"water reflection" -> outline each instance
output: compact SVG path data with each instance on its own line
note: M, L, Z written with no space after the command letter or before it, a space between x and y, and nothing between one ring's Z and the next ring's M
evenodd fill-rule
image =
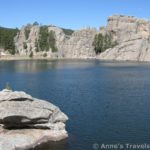
M41 72L48 69L51 65L51 64L54 65L53 63L45 61L39 61L33 60L35 61L30 60L32 61L18 61L20 62L15 61L14 64L14 70L21 73L34 73Z
M84 68L88 67L93 66L93 63L89 63L91 62L84 60L86 61L78 60L59 60L61 61L53 60L41 60L43 61L37 60L27 60L23 61L19 60L21 61L4 61L0 62L0 70L1 72L6 70L7 71L12 71L20 73L34 73L41 72L45 70L52 69L69 69L80 68ZM94 62L93 60L92 62ZM4 67L5 65L5 69Z

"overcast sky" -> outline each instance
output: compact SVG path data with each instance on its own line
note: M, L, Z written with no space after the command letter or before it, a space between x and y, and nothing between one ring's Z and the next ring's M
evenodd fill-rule
M39 23L48 25L51 24L62 27L67 28L78 29L80 28L89 26L98 28L101 26L105 25L107 21L107 17L114 14L121 14L135 16L137 17L150 19L150 0L0 0L0 26L9 27L16 27L20 28L21 26L26 24L28 23L32 23L35 21L39 22Z

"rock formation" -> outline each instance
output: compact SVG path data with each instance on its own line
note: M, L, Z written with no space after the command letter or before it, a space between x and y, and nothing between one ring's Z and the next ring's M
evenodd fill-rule
M108 25L103 29L103 33L106 32L112 33L114 38L118 43L118 44L116 47L112 48L109 49L97 56L98 59L109 60L122 60L141 61L150 61L150 22L146 20L142 19L138 19L134 17L130 16L115 15L108 18Z
M67 35L64 33L63 29L60 28L55 26L48 26L48 31L54 31L55 35L56 42L56 46L58 50L57 52L52 52L50 48L47 53L49 58L91 58L95 57L95 53L92 45L94 37L97 32L97 30L93 28L88 28L76 31L75 30L73 34ZM36 52L36 47L35 42L38 41L40 27L36 25L29 25L31 26L27 26L23 27L15 38L15 44L16 48L20 55L29 55L32 50L34 53L34 55L41 55L46 52ZM30 31L28 39L26 39L25 32L25 31L28 27ZM27 48L25 50L24 46L24 42L25 43L27 44Z
M57 35L56 38L58 50L58 57L71 58L92 58L96 55L93 49L92 42L93 44L93 40L97 32L96 30L91 28L86 28L88 29L84 29L76 31L70 36L68 36L61 34L65 38L60 38L60 36L56 34Z
M16 51L21 55L25 55L30 54L31 51L35 52L35 44L36 40L38 40L39 31L40 27L37 25L26 25L28 26L23 26L21 30L18 33L14 40L15 42ZM27 30L31 31L27 34L29 34L27 38L26 36L26 30ZM24 48L24 45L26 42L27 48Z
M16 91L14 92L6 89L0 92L0 150L17 150L15 149L25 150L34 147L38 144L49 141L58 141L68 137L68 135L65 129L65 123L68 119L68 118L63 112L62 113L58 107L46 101L37 99L23 92L18 92Z
M41 50L37 52L36 49L36 43L39 42L40 32L41 26L36 24L24 26L18 33L14 40L16 49L19 55L24 56L29 56L32 51L34 56L45 56L49 58L95 58L103 60L120 60L143 61L150 61L150 21L143 19L139 19L132 16L114 15L108 18L108 24L104 27L97 30L93 28L89 28L77 30L70 34L65 33L64 29L51 25L47 26L49 34L52 30L54 32L57 51L54 52L51 48L47 48L46 51ZM115 47L107 49L107 50L101 53L96 55L93 44L94 36L99 33L105 35L111 33L114 41L118 43Z

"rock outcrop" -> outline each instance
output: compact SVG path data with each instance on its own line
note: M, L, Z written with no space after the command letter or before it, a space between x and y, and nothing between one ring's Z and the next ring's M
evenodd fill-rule
M23 149L23 150L31 148L36 146L37 144L42 143L48 141L58 141L68 137L68 135L65 129L65 123L68 119L68 118L63 112L62 113L58 107L46 101L37 99L23 92L16 92L18 91L13 92L5 89L6 90L1 91L0 94L0 150L10 150Z
M32 51L35 53L36 46L35 48L36 39L37 41L38 39L40 27L37 25L29 25L27 26L23 26L21 30L18 33L14 40L15 42L16 51L20 54L18 55L29 55L31 52ZM26 32L28 32L29 35L26 35ZM26 44L26 48L25 49L24 44ZM26 31L27 29L28 31Z
M143 61L150 61L150 21L143 19L139 19L132 16L114 15L109 17L107 26L100 29L99 31L93 28L88 28L75 31L70 34L66 34L63 29L55 26L47 26L49 32L54 30L55 38L56 42L57 52L55 52L50 49L40 52L36 52L36 43L39 38L40 25L32 25L24 26L19 32L15 38L15 44L17 52L21 55L25 55L29 56L32 50L34 56L44 56L44 52L48 58L95 58L103 60L120 60ZM93 45L94 38L97 33L102 33L103 35L111 33L114 41L118 43L118 45L112 48L108 49L100 54L96 55ZM27 31L30 30L30 32Z
M108 24L103 30L103 32L108 32L112 34L114 39L118 42L118 45L116 47L112 48L109 49L97 56L98 59L109 60L120 60L143 61L150 61L150 22L146 20L142 19L138 19L134 17L129 16L115 15L111 17L110 16L108 20Z
M93 28L89 28L78 30L73 33L69 35L66 35L64 31L60 28L55 26L48 26L48 31L54 31L55 35L56 42L57 52L52 52L52 50L50 49L46 52L48 57L53 58L92 58L96 56L95 52L94 52L92 44L95 36L97 32L97 30ZM32 52L31 51L35 54L33 55L40 55L42 56L44 52L36 52L36 46L35 44L37 40L38 42L39 37L39 33L40 27L36 25L30 25L32 26L27 26L23 27L15 38L15 44L16 48L20 55L28 55ZM25 33L25 31L28 27L30 31L28 39L26 39ZM25 42L27 46L25 50L24 46L24 44Z
M70 36L65 35L63 32L59 32L59 35L58 33L58 29L55 30L56 36L57 45L58 49L58 53L54 54L59 58L94 58L96 55L94 49L93 51L94 47L92 45L94 38L97 32L97 30L93 28L86 28L88 29L77 30L79 31L74 31L74 33ZM49 28L49 30L52 30L52 28Z

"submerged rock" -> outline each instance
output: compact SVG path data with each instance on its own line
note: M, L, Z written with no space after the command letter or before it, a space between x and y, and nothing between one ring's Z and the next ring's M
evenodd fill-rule
M28 149L32 147L35 147L37 144L45 142L50 140L53 141L58 141L68 137L68 135L65 129L65 123L68 119L68 118L63 112L62 113L58 107L46 101L37 99L29 95L24 92L13 91L7 90L6 89L0 92L0 146L0 150L5 150L5 149L9 150L22 149Z

